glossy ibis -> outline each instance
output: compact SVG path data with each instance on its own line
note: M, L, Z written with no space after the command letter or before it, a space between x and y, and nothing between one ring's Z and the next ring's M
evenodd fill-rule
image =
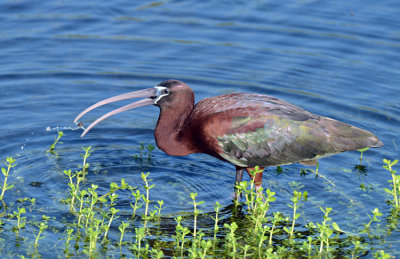
M367 147L379 147L383 145L372 133L342 122L329 118L316 115L280 99L268 95L245 93L235 93L207 98L194 105L194 94L191 88L183 82L176 80L167 80L151 88L120 95L103 100L89 107L78 115L75 119L75 123L86 113L102 105L121 100L143 97L147 98L127 105L106 114L96 120L85 129L81 136L85 135L95 125L106 118L121 112L146 105L154 105L159 107L160 113L154 135L157 146L167 154L175 156L183 156L195 153L205 153L224 161L230 162L236 166L236 182L241 182L244 168L248 173L256 166L264 167L289 164L297 162L308 165L316 164L317 159L329 156L340 152L359 149ZM257 190L262 184L262 172L255 176L254 180Z

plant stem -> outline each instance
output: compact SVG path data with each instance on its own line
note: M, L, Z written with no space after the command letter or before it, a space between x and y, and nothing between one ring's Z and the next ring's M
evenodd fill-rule
M53 144L51 144L48 150L50 152L54 153L54 151L52 150L54 150L56 145L61 137L63 136L63 132L62 131L58 131L58 135Z
M296 211L297 207L295 202L294 204L293 209L293 218L290 234L290 240L292 240L293 235L294 231L296 216Z
M16 166L15 162L16 160L11 157L7 157L6 161L8 162L5 165L7 166L7 170L3 168L2 167L2 172L5 177L3 185L2 192L0 196L0 200L3 200L4 194L7 189L10 189L14 186L12 185L8 186L7 184L7 180L9 175L10 169L15 166Z
M218 202L216 202L215 209L216 213L215 218L214 231L213 244L215 247L216 234L217 236L218 228L218 216L219 210L221 206Z
M83 177L82 181L86 180L85 179L85 177L87 173L87 171L86 171L89 165L88 165L86 161L87 161L87 159L90 155L90 151L92 147L90 146L86 148L83 148L85 152L83 160L82 169L82 179Z
M396 176L392 171L391 167L389 167L391 171L392 180L393 184L393 186L394 196L393 194L395 201L395 207L398 208L399 208L399 202L397 192L398 187L396 181Z
M145 181L146 193L145 212L145 216L146 218L148 214L149 200L149 187L147 179L145 178L146 179Z
M194 228L193 237L196 237L197 231L197 215L196 204L194 201L193 205L194 203Z

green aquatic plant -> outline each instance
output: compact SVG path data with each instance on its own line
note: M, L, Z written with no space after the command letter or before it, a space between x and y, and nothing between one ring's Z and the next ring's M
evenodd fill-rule
M106 202L106 199L108 196L111 202L111 206L113 204L115 200L118 196L116 196L114 195L116 191L121 190L128 189L132 190L136 188L130 186L126 183L125 179L121 179L121 183L119 187L118 184L114 182L111 182L110 185L110 191L103 195L98 198L99 201Z
M224 226L225 230L226 228L226 234L225 238L226 242L225 245L227 250L227 254L232 258L236 258L237 252L237 237L235 233L238 228L238 226L236 222L233 222L230 224L225 223Z
M176 248L179 248L181 259L183 256L184 250L185 238L189 233L190 235L190 231L187 227L183 227L182 224L181 225L183 219L182 216L179 216L174 218L177 224L175 228L175 235L171 236L175 239L175 244Z
M36 201L36 198L18 198L17 201L21 203L28 202L32 205L35 205Z
M74 230L73 228L70 228L66 229L65 233L67 233L67 237L64 239L66 240L64 253L65 255L69 255L69 245L70 241L74 239L75 238L71 235L73 235Z
M346 233L339 228L338 224L331 219L328 215L332 212L332 208L328 207L324 208L320 207L320 209L323 213L323 222L314 224L313 222L309 222L306 226L311 230L309 231L317 230L317 238L318 242L315 244L319 244L318 249L318 255L320 256L324 255L332 256L331 253L334 250L331 248L331 244L337 242L340 233ZM309 255L311 254L311 249L313 241L312 236L307 236L308 242L303 242ZM337 235L333 237L332 236L335 232Z
M158 205L159 206L154 205L155 211L154 209L151 213L150 211L150 217L154 219L160 218L161 216L161 212L162 206L164 203L164 201L163 200L159 200L157 201Z
M320 233L319 237L320 245L319 251L320 255L323 252L324 244L326 248L326 252L329 252L329 244L330 238L333 233L333 230L328 223L328 222L333 220L329 217L329 214L332 210L332 208L328 207L327 206L324 210L321 206L320 208L321 210L324 214L322 223L317 223L317 227Z
M150 185L149 186L149 181L151 181L151 179L147 179L149 172L147 174L143 173L141 175L142 179L145 183L145 185L144 187L146 191L146 196L142 196L143 201L144 199L145 205L145 212L143 217L146 218L148 217L149 204L152 202L149 198L150 189L152 189L155 185L156 184Z
M26 213L26 209L24 207L20 208L18 206L17 210L19 211L14 211L13 213L15 218L16 216L17 220L17 227L15 228L16 232L25 227L26 223L26 217L21 217L21 215Z
M360 254L366 253L365 252L366 250L367 252L369 247L367 243L363 243L359 240L362 239L358 236L350 236L351 243L353 244L353 247L351 251L351 258L358 258Z
M56 146L56 145L59 141L60 139L63 135L63 131L58 131L58 135L55 139L53 143L52 143L47 151L53 153L55 153L54 150ZM62 143L61 141L60 143Z
M91 224L85 228L86 236L89 240L89 248L88 252L89 256L92 256L95 252L97 248L97 240L99 239L102 232L101 226L102 222L102 220L94 218L90 221Z
M310 168L305 169L301 169L300 171L300 175L303 176L307 175L309 171L310 172L313 173L317 176L315 177L319 177L320 176L319 171L319 162L317 162L315 166L316 166L314 171L314 169L308 169Z
M152 256L150 257L153 258L159 259L164 258L164 254L162 250L160 250L152 248L150 252Z
M72 173L71 169L67 170L64 170L64 174L68 177L69 181L68 185L70 188L70 196L71 194L70 203L70 211L75 212L75 201L79 199L78 193L80 188L80 183L84 180L87 173L87 171L89 167L89 163L87 163L87 158L90 156L91 152L91 146L88 147L82 147L85 152L85 153L80 155L84 158L83 159L82 170L76 171Z
M197 223L198 216L203 212L198 209L198 206L204 203L204 201L202 201L196 202L197 193L190 193L190 196L192 200L192 202L188 202L193 205L193 212L194 216L193 225L193 230L192 234L193 236L192 243L192 247L188 250L192 258L193 257L200 257L201 252L200 249L202 239L205 234L200 231L197 230ZM203 244L206 245L207 247L207 244Z
M204 201L196 202L196 199L197 193L190 193L190 196L193 202L190 202L190 204L193 204L194 208L194 220L193 225L194 223L193 230L193 237L195 238L197 234L197 218L200 213L202 213L202 212L198 210L198 206L204 203Z
M91 155L91 151L92 147L90 146L88 147L82 147L85 152L86 153L80 155L84 158L83 159L82 169L79 174L78 172L77 179L79 179L80 177L82 178L81 181L84 181L87 174L88 173L89 163L87 163L87 158Z
M242 181L236 185L236 189L239 194L238 197L240 197L242 193L243 194L245 199L245 204L247 205L247 209L248 213L250 213L255 210L255 205L256 197L254 185L246 181ZM249 188L250 185L250 190Z
M110 228L111 224L116 216L115 216L119 211L119 209L114 209L116 208L112 207L110 209L110 215L108 216L109 220L108 224L103 226L103 227L105 230L105 232L103 236L103 241L101 242L105 242L107 239L108 232Z
M387 182L391 183L392 190L386 188L385 189L386 192L392 195L393 199L392 203L394 207L396 210L400 209L400 175L396 175L397 171L392 168L392 167L398 163L397 159L392 162L391 160L383 159L383 162L386 164L382 166L384 168L391 173L392 179Z
M85 225L86 228L89 224L94 218L95 210L94 212L95 206L98 200L98 196L97 191L98 185L92 184L87 190L81 192L84 194L83 197L84 199L87 193L89 195L87 200L86 201L86 202L88 206L82 209L81 214L83 214L85 216L86 220ZM79 219L78 222L79 224Z
M143 155L143 151L145 147L143 143L140 143L139 146L139 155L133 155L133 157L135 160L140 159L142 159Z
M289 242L292 242L294 233L295 224L296 220L300 217L300 213L297 212L298 209L301 201L307 201L308 196L308 192L307 191L301 192L294 190L292 199L291 200L293 204L287 204L287 206L293 209L292 222L291 228L289 229L286 227L284 227L284 231L289 234Z
M213 249L215 250L216 239L219 228L218 226L219 218L218 219L219 209L222 207L219 202L216 202L215 207L214 205L215 213L215 217L210 216L214 221L214 228L213 245ZM236 202L236 199L235 200Z
M256 206L255 205L256 210L251 213L250 217L254 223L255 227L255 229L260 227L268 218L269 217L266 217L270 207L270 203L276 201L275 192L273 192L269 189L267 189L264 196L261 196L257 197ZM262 189L259 191L262 192Z
M207 253L212 246L212 241L210 240L203 240L205 239L201 240L200 245L199 257L203 259L207 258Z
M356 150L360 152L360 156L359 165L361 165L363 158L363 153L371 148L367 147L366 148L358 149L359 150Z
M155 146L151 144L144 145L144 143L139 143L139 155L133 155L134 159L142 159L146 152L144 152L146 148L147 152L147 160L150 160L151 158L151 154L154 149L155 149Z
M148 152L148 159L149 161L151 157L151 153L155 148L155 146L151 144L148 144L146 147L146 148Z
M79 212L77 213L79 214L78 221L78 227L81 224L81 220L87 212L87 209L83 207L85 200L85 198L88 193L86 190L82 190L81 192L80 190L80 195L78 199L80 200Z
M117 199L119 195L115 193L114 189L115 190L118 190L119 188L117 184L112 182L110 185L110 191L108 196L109 200L109 204L106 204L106 208L108 208L108 212L105 212L101 215L103 215L103 221L108 218L108 224L102 226L105 231L103 235L103 242L102 240L103 244L107 239L108 232L114 219L118 218L119 217L115 215L120 211L114 207L116 204ZM127 185L124 180L120 182L124 183L120 185L124 185L128 186ZM104 199L102 203L106 202Z
M147 244L148 245L143 248L142 245L142 240L145 238L146 234L146 227L143 227L139 228L135 228L135 243L131 245L130 249L136 252L137 259L138 258L147 254L149 249L149 245Z
M269 231L270 231L270 227L269 227L266 225L259 225L257 228L256 232L257 234L256 239L258 244L257 249L258 254L259 258L262 258L263 252L264 243L268 238L269 237L265 234Z
M373 254L374 258L381 259L389 259L393 258L392 255L391 255L387 253L386 254L384 250L380 250L378 251Z
M6 159L6 163L3 163L6 165L7 169L5 168L1 168L1 170L5 178L4 177L3 187L0 187L2 190L1 194L0 195L0 200L3 200L5 191L13 188L14 186L13 184L9 185L7 182L11 168L15 167L16 165L16 161L15 159L11 157L7 157Z
M136 191L132 191L132 195L134 196L135 200L134 204L130 203L130 205L132 208L133 209L132 218L135 218L137 209L140 209L142 206L142 204L139 204L139 202L142 198L143 200L144 195L140 193L140 192L137 188Z
M126 233L126 229L129 225L129 223L125 223L127 222L122 221L118 228L119 229L121 233L119 243L118 242L119 247L121 247L123 243L122 241L125 233Z
M48 222L50 219L51 218L44 215L42 217L43 221L38 224L39 230L38 234L36 236L34 245L35 249L36 249L38 245L38 241L43 238L41 235L45 229L46 230L48 227Z
M372 217L368 214L367 214L370 219L370 221L366 224L364 226L364 230L367 231L368 231L372 222L380 222L379 216L380 218L383 214L378 210L380 209L376 208L372 211L373 215Z
M193 258L197 258L202 256L202 249L201 245L203 240L204 242L203 238L205 235L205 233L198 231L195 237L194 235L191 241L192 241L192 246L188 248L189 257ZM207 244L203 244L206 246L207 246Z
M275 229L278 224L282 221L284 220L284 216L283 216L282 212L275 212L274 214L273 212L272 224L271 231L270 229L269 234L268 245L271 247L273 243L273 236L275 233Z

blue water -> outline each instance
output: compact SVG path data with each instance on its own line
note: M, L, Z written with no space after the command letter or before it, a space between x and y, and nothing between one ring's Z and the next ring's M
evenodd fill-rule
M82 146L93 146L94 152L89 159L90 169L88 184L98 184L100 190L106 191L111 181L119 182L123 178L132 185L142 186L140 172L148 172L156 185L151 194L153 200L164 199L165 213L172 216L192 211L189 193L198 192L198 200L205 200L203 211L212 211L216 200L226 207L231 204L234 176L234 167L203 154L197 154L184 157L171 157L156 148L150 161L134 159L140 143L154 144L153 132L158 116L158 108L146 107L119 114L100 123L85 138L80 138L81 130L73 122L74 117L87 106L110 96L151 87L171 77L186 82L195 92L196 100L231 92L249 92L273 95L320 115L331 117L374 132L386 146L368 151L364 154L365 173L357 172L359 152L348 152L320 160L321 178L312 174L302 177L299 172L304 166L296 164L283 167L283 172L278 175L273 167L265 172L263 186L276 190L278 199L272 211L291 212L286 205L290 200L293 181L300 182L309 193L310 199L301 209L303 222L322 220L320 206L333 207L332 218L344 229L351 230L369 220L367 215L376 206L388 217L390 208L385 202L391 198L382 190L389 187L390 174L382 169L382 158L399 159L400 93L400 7L397 1L287 1L273 3L269 1L107 1L6 1L0 2L0 160L12 155L18 163L9 180L16 187L6 192L5 201L11 203L22 197L37 197L37 207L26 216L38 220L45 214L58 218L61 224L52 227L61 231L44 233L47 244L62 255L63 224L61 218L68 214L68 207L59 202L68 195L67 181L62 172L66 169L77 169L81 161ZM83 118L85 125L112 109L130 101L112 104L92 112ZM380 248L395 254L398 247L399 231L394 231L387 239L388 243ZM46 152L58 130L64 131L63 143L57 146L58 157ZM121 212L129 215L131 198L128 194L120 196ZM0 233L0 237L15 243L14 235ZM361 183L374 188L366 192L360 189ZM30 182L41 182L41 187L31 186ZM27 226L27 231L32 233L35 228Z

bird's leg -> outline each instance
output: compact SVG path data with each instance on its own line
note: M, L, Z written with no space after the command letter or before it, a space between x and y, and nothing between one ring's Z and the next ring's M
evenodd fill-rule
M263 167L259 167L259 170L256 172L254 167L249 167L245 169L248 173L250 177L253 181L254 182L257 195L259 195L259 189L261 188L262 182L262 176L264 168ZM252 174L251 171L255 172L255 175Z
M234 191L235 189L235 194L234 199L236 200L238 199L240 195L238 190L236 186L238 186L242 180L243 174L243 172L244 168L242 167L236 166L236 173L235 184Z

